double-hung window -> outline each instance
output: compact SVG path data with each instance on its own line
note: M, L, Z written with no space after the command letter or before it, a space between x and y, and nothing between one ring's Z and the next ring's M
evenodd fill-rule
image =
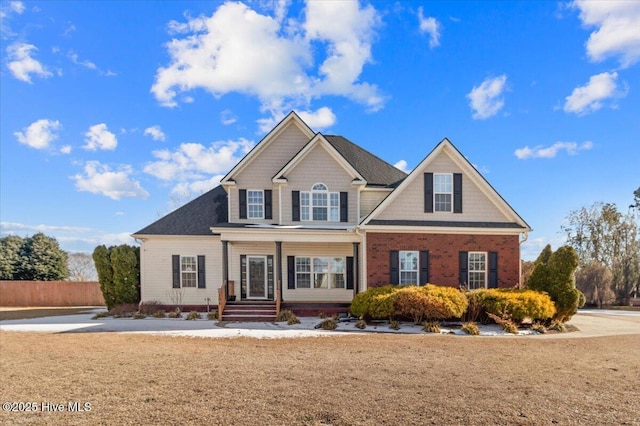
M247 190L247 196L248 218L251 219L264 219L264 192L261 190Z
M191 287L195 288L197 285L197 262L195 256L182 256L180 264L181 284L182 287Z
M327 186L322 183L318 183L312 186L311 191L302 191L300 194L300 219L303 221L340 221L340 194L337 192L329 192Z
M296 288L318 288L322 289L337 288L346 288L346 258L314 257L296 257L295 264L296 284Z
M453 178L452 174L434 174L434 211L439 212L452 212L453 183Z
M419 274L418 263L418 251L399 251L400 277L399 284L404 285L418 285L418 278Z
M477 289L486 288L487 282L487 253L483 252L468 252L468 286L470 290Z

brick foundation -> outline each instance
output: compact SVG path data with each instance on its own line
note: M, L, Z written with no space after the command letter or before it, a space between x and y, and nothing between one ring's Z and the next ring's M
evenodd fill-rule
M390 250L429 250L429 281L434 284L459 287L459 251L478 251L489 252L494 251L498 253L498 287L513 287L519 283L520 247L518 235L468 235L446 234L380 233L367 233L367 287L376 287L389 284L390 278Z

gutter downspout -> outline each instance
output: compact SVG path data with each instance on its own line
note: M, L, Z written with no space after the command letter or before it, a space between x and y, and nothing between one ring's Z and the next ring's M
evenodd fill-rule
M520 247L519 272L519 279L518 288L522 290L522 259L521 252L522 252L521 248L522 244L526 242L528 239L528 231L524 231L526 232L523 232L523 238L519 243Z

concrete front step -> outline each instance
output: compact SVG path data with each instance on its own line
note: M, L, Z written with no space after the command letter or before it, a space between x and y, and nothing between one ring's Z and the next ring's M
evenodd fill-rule
M223 321L228 322L274 322L276 318L275 314L271 316L257 315L231 315L223 314Z

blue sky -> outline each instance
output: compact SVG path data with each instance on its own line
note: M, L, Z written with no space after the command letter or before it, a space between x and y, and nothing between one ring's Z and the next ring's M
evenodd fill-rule
M625 213L640 182L640 1L375 2L298 2L276 1L232 2L2 1L0 96L0 233L30 235L40 231L57 238L65 250L91 252L97 244L133 243L129 235L211 187L285 114L294 109L318 132L343 135L396 166L410 171L444 136L449 138L535 230L523 247L523 257L532 260L549 241L556 247L564 242L560 227L569 212L596 201L613 202Z

